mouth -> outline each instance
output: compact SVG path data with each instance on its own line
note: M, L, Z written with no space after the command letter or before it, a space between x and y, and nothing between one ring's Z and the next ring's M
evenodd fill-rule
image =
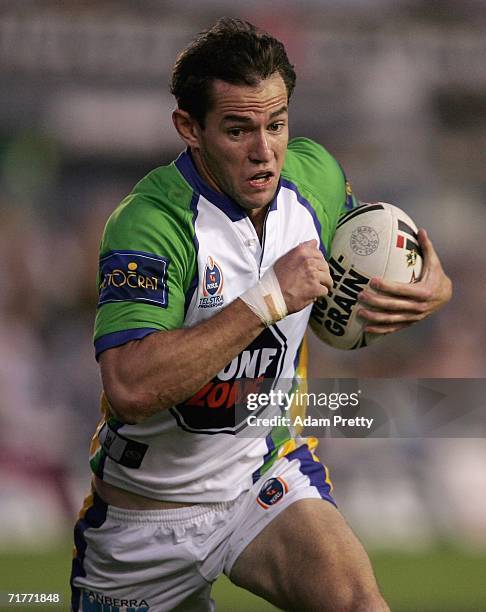
M261 189L267 187L274 177L274 173L270 171L261 171L256 173L247 179L250 186L255 189Z

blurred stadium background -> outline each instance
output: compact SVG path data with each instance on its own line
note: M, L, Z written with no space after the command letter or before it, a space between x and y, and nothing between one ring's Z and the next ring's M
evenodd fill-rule
M97 248L105 219L117 203L150 168L172 160L182 148L169 119L173 103L168 90L169 73L178 50L196 33L224 14L246 18L283 39L298 73L298 84L291 107L291 134L312 137L326 146L343 165L360 200L387 200L402 206L431 236L455 285L454 301L437 316L366 351L346 354L324 347L311 337L311 376L320 377L483 378L485 373L486 328L484 324L486 228L486 2L482 0L364 0L246 1L244 10L228 0L204 0L182 3L168 0L0 1L0 583L0 591L67 591L72 524L88 485L87 446L98 415L99 378L91 344L91 331L96 301ZM484 438L470 439L328 440L321 445L321 457L332 469L338 500L348 520L371 552L382 587L396 611L464 612L486 610L486 446ZM271 610L270 605L240 593L223 581L215 588L219 610Z

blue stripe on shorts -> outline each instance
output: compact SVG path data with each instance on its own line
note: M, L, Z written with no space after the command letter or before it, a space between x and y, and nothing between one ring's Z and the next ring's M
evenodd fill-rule
M73 559L71 576L72 602L72 611L77 612L79 607L81 591L73 584L75 577L86 577L86 572L83 566L87 544L84 535L87 528L98 528L102 526L106 519L108 505L95 493L93 493L93 501L85 513L84 517L79 519L76 524L74 530L74 541L76 549L76 554Z
M316 461L306 443L284 456L289 462L297 458L300 463L300 471L309 478L311 486L314 486L318 491L322 499L325 499L337 507L337 504L331 494L331 484L327 477L327 470L320 461Z

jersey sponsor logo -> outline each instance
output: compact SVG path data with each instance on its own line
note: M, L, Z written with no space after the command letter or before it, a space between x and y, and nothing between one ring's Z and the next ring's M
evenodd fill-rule
M276 477L268 480L264 483L260 491L256 500L257 502L262 508L267 509L279 502L288 491L288 486L284 479L280 477Z
M224 299L222 293L224 281L222 269L218 263L210 256L208 256L203 275L203 282L202 291L203 297L200 298L199 303L199 308L209 308L221 306L224 304Z
M123 611L130 612L149 612L150 606L145 599L127 598L117 598L108 596L92 591L83 590L82 605L83 612L119 612Z
M166 308L168 304L167 270L169 263L168 258L146 253L134 251L113 251L100 258L100 274L99 301L98 306L111 302L130 301L135 301L147 303Z
M235 434L246 427L247 411L237 410L237 406L246 393L268 391L276 385L282 369L287 349L287 340L276 324L266 329L243 351L229 363L210 381L192 397L170 410L182 428L195 433L212 434L220 433Z
M140 468L144 457L149 445L128 438L113 430L109 423L105 422L98 432L98 439L103 449L109 458L119 464L129 468L136 469Z

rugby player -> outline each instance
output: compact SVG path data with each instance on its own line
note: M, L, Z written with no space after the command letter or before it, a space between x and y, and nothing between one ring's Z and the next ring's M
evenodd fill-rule
M177 103L173 124L187 147L174 163L156 169L143 178L109 218L100 249L99 298L95 329L95 345L103 382L102 417L91 447L92 488L75 528L75 554L72 573L72 610L189 610L212 610L211 585L220 574L283 609L326 611L380 611L389 610L379 591L367 554L335 506L327 468L315 458L315 440L300 438L283 425L254 438L238 435L243 426L235 410L235 383L240 379L292 379L302 371L305 356L304 337L313 301L327 293L333 284L326 260L339 215L357 204L340 167L324 148L309 139L288 137L288 107L296 77L281 42L240 20L222 19L183 50L176 61L171 84ZM424 230L419 233L425 259L424 279L413 285L379 281L364 293L362 311L371 332L386 333L401 329L431 314L450 298L451 285Z

